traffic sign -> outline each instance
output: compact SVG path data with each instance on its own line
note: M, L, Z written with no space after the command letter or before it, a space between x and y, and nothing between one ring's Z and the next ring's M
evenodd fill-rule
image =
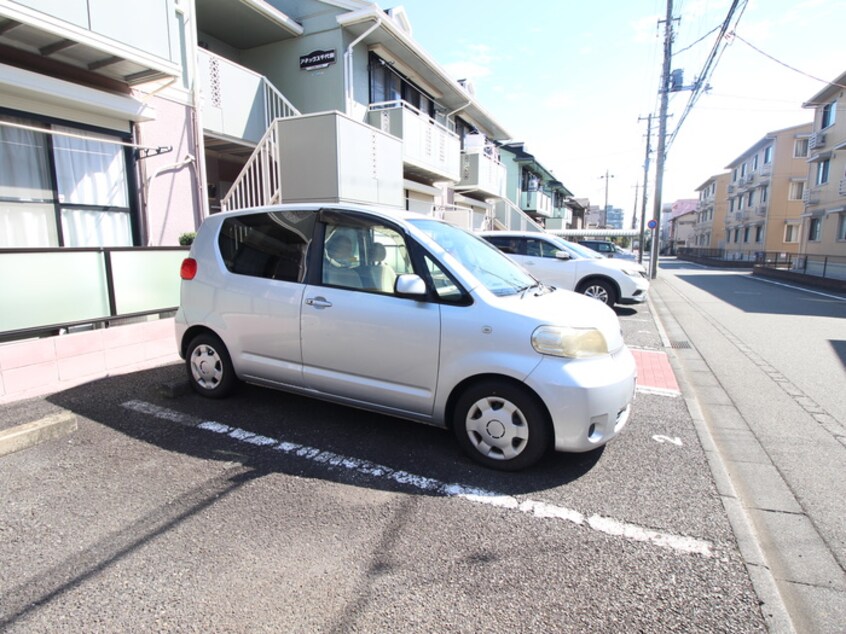
M654 229L657 227L657 223L656 220L652 219L648 221L647 225L649 229Z

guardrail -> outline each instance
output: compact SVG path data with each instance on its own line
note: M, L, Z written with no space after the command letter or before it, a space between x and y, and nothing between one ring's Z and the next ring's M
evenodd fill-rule
M180 265L189 250L185 247L116 247L112 248L52 248L0 250L0 294L3 298L3 309L0 313L0 341L15 340L84 325L108 322L113 320L175 311L179 303Z

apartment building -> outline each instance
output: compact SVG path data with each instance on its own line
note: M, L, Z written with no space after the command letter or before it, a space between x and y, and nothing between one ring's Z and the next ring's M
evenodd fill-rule
M728 187L731 175L729 172L710 177L696 189L699 196L698 210L690 239L690 246L700 249L709 249L716 250L724 247L726 234L724 229L728 204Z
M386 10L362 0L147 0L137 3L96 0L0 0L0 281L5 308L0 313L0 342L102 328L110 324L167 319L179 299L180 236L193 231L206 216L219 210L272 203L322 200L379 203L436 215L467 228L541 229L537 221L570 223L573 198L563 183L537 161L503 148L513 136L477 101L471 82L454 80L412 37L409 19L401 7ZM517 174L514 186L507 188L509 169Z
M809 142L812 130L812 124L804 124L768 133L726 166L731 175L728 187L728 207L725 220L725 258L735 260L755 260L756 254L766 252L797 253L799 249L799 229L804 208L803 199L808 173L807 165Z
M803 198L804 208L801 218L800 237L800 252L807 256L834 256L841 268L846 269L846 202L846 127L846 71L802 106L814 110L814 120L812 132L808 140L807 183Z

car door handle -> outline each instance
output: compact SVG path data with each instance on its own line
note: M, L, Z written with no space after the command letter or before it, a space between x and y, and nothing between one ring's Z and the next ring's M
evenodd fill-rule
M332 303L321 296L311 298L307 298L305 301L306 304L313 307L321 309L325 308L332 307Z

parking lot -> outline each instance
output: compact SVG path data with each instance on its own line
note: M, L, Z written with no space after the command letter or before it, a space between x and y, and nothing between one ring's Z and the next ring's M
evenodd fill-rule
M620 437L592 454L549 455L538 467L517 474L490 472L461 455L447 431L244 385L235 396L217 403L188 393L168 397L161 386L179 384L184 369L177 365L106 379L44 398L12 404L2 415L3 422L35 420L57 412L73 412L79 428L70 435L0 458L0 562L0 627L13 631L453 631L765 631L764 620L683 395L661 371L669 367L667 351L648 304L618 309L627 342L639 359L640 387L632 418Z

